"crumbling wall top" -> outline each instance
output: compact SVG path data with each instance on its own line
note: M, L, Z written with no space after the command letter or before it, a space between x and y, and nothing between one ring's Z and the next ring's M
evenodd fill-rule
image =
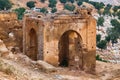
M13 20L17 20L17 14L15 12L5 11L0 11L0 21Z
M26 15L27 18L35 20L33 19L37 19L40 20L46 23L47 22L55 22L59 23L60 22L64 22L62 23L67 22L68 23L69 22L76 21L80 20L79 21L81 20L83 22L84 20L84 22L91 16L93 15L91 15L92 9L83 7L78 7L74 12L64 11L58 12L53 14L53 13L44 14L42 13L34 12L27 14Z

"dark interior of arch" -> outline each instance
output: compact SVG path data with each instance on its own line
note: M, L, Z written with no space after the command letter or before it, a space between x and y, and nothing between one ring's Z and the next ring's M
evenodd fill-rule
M29 33L30 40L29 43L29 52L27 53L28 57L29 57L33 60L37 60L38 48L38 46L37 41L38 43L37 39L37 35L35 30L33 29L31 29Z
M73 31L68 31L64 33L61 37L59 41L59 45L58 43L59 47L58 45L59 51L59 66L66 67L71 66L75 66L76 65L76 61L75 60L76 56L78 56L76 57L80 59L78 59L79 61L78 65L80 65L81 67L82 63L82 52L81 41L82 41L80 36L77 32Z

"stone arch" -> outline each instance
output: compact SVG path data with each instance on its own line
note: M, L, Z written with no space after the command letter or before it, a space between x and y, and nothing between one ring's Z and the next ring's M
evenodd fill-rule
M82 68L83 66L83 60L82 45L82 39L79 33L73 30L69 30L65 32L64 32L61 37L58 44L59 54L59 66L72 67Z
M36 29L31 28L33 29L30 29L29 34L29 53L28 51L27 56L31 58L33 60L37 60L38 50L38 41L37 34L35 30Z

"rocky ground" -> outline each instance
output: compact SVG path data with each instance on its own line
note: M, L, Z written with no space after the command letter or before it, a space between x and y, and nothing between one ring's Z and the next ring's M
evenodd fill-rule
M0 61L0 80L119 80L120 78L120 64L116 64L100 62L97 61L96 64L96 74L89 74L82 71L76 70L70 70L69 68L65 68L57 67L57 71L53 72L46 72L42 70L41 70L37 67L34 66L36 65L30 65L29 62L29 59L27 63L27 59L25 62L22 62L23 60L20 61L20 58L18 62L18 60L12 60L14 59L10 60L1 58ZM17 56L20 54L16 55Z

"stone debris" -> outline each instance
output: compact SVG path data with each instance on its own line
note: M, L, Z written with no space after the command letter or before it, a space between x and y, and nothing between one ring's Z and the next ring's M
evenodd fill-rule
M58 70L53 66L44 61L40 60L38 60L36 64L38 65L38 67L46 72L54 72Z
M0 38L0 56L4 56L9 54L9 51L6 47L2 40Z
M9 75L13 74L14 75L15 75L17 80L45 80L43 79L48 80L50 80L48 78L41 74L40 73L40 72L35 71L32 69L30 69L17 63L13 61L8 60L0 58L0 71L2 71Z
M54 75L54 78L59 80L63 80L63 78L59 75Z

